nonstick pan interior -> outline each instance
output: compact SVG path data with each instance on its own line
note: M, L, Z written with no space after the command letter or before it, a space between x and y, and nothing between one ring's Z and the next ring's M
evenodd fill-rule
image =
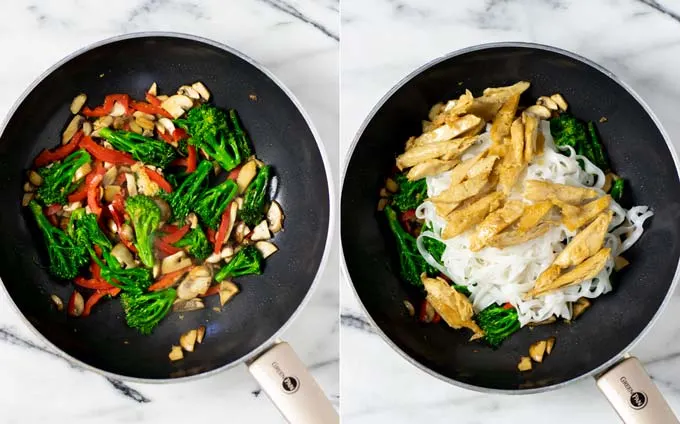
M619 356L650 324L672 288L680 254L680 182L672 153L663 134L655 121L633 95L608 74L574 56L548 48L522 45L477 48L440 60L409 77L381 102L358 135L346 170L341 201L341 237L347 270L361 303L391 344L414 363L447 381L473 389L529 392L559 385L590 373ZM595 300L592 307L572 324L561 323L534 329L524 328L496 350L478 342L470 343L468 331L456 331L446 326L421 324L407 314L402 301L409 298L414 303L423 296L398 278L398 261L392 237L376 207L379 190L408 137L421 133L421 121L434 103L458 97L466 88L479 96L484 88L511 84L520 80L531 81L531 88L522 97L524 103L533 102L540 95L562 93L575 117L597 121L606 116L607 122L598 125L614 170L626 180L626 195L622 202L623 206L650 205L656 215L647 223L644 235L625 255L632 265L613 276L614 291ZM526 356L530 343L551 336L557 337L555 351L529 373L519 373L516 367L521 355Z
M328 175L314 134L300 110L282 88L251 62L211 42L182 36L148 35L127 37L103 44L76 55L53 70L28 93L9 120L0 139L0 222L3 242L0 246L0 275L12 299L29 322L51 343L76 359L106 372L137 379L169 379L204 373L237 362L270 340L298 309L309 290L324 256L329 225L329 192ZM95 307L91 316L84 319L68 318L51 306L49 295L55 293L66 302L73 288L72 284L55 280L46 272L47 257L42 238L28 213L21 208L22 185L33 158L44 148L58 145L62 131L70 117L69 107L71 99L80 92L87 93L89 106L100 104L107 93L126 93L143 100L145 92L155 80L161 93L174 93L180 85L201 81L208 87L216 105L237 110L261 160L273 166L275 177L271 190L286 212L285 231L277 234L274 241L281 251L267 259L264 275L236 279L242 291L218 313L212 309L220 304L216 296L206 299L206 309L183 314L171 313L150 336L142 336L126 326L118 300L105 301ZM167 358L171 345L178 343L179 334L201 325L207 328L205 341L181 361L171 363Z

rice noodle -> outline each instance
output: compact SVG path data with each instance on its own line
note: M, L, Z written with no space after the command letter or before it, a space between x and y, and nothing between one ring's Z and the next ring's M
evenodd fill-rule
M416 215L430 226L431 230L423 231L418 238L417 245L420 253L428 263L457 283L468 287L475 310L479 311L495 303L502 304L509 302L517 308L521 325L544 320L554 316L571 319L571 303L582 297L594 298L612 290L610 279L614 264L613 258L630 248L642 235L644 222L654 214L647 206L636 206L627 211L614 201L609 205L614 215L604 245L612 249L612 256L607 262L604 269L593 279L534 298L524 299L524 294L532 288L538 275L552 263L555 257L575 234L562 226L554 226L544 235L521 244L500 249L488 247L476 252L469 250L469 231L451 239L441 240L440 235L446 223L437 213L433 204L427 200L416 209ZM564 154L558 153L551 136L548 122L541 122L541 130L545 138L544 154L534 159L518 182L511 197L519 195L523 189L523 182L528 179L541 179L573 186L595 188L602 196L605 174L585 157L579 155L570 147L566 148ZM428 196L434 196L449 186L450 175L449 171L427 178ZM424 247L424 237L429 237L442 241L446 246L440 265ZM481 135L479 141L466 154L465 159L481 152L489 146L488 132Z

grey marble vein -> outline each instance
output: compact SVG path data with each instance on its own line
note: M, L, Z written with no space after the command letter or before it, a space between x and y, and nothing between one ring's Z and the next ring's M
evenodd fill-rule
M662 5L656 0L636 0L664 14L678 22L680 22L680 16Z
M307 24L312 26L334 40L339 42L339 35L333 32L322 24L306 16L291 4L283 0L257 0L263 3L265 3L278 10Z
M148 398L138 391L132 388L121 381L113 378L106 377L107 381L120 393L125 396L139 403L150 403L151 399Z
M369 333L376 333L375 329L367 320L360 316L348 313L342 313L341 316L341 325L344 327L349 327L353 328Z

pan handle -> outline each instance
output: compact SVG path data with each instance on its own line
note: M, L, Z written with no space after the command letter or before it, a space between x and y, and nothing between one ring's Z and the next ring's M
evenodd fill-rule
M611 368L597 378L597 385L612 405L625 424L676 424L680 423L657 387L645 370L640 361L634 357L628 357Z
M339 416L328 398L289 344L285 342L279 342L248 364L249 370L259 383L264 391L290 424L332 424L339 423Z

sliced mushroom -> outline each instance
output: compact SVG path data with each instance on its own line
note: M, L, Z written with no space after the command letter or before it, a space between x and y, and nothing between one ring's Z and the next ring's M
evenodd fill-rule
M200 96L203 100L208 101L210 98L210 93L202 82L199 81L192 84L192 88L197 91Z
M75 115L72 119L67 126L62 135L62 144L65 144L69 142L81 127L86 118L79 115Z
M413 317L415 314L415 309L413 305L410 301L406 300L404 300L403 303L410 317Z
M382 187L379 193L380 197L389 197L391 193L390 193L386 188Z
M87 136L91 136L93 131L93 128L92 123L88 122L90 121L85 121L82 126L82 130L84 135Z
M114 166L110 166L107 170L103 176L101 184L103 185L101 186L107 186L113 184L118 174L118 169Z
M567 103L561 94L557 93L550 96L551 100L556 103L556 104L562 112L567 111L568 107Z
M619 271L624 268L630 264L630 262L622 256L617 256L614 261L614 270L618 272Z
M385 188L392 193L396 193L398 191L399 187L397 183L391 178L388 178L386 181Z
M281 206L276 201L272 201L267 212L266 217L269 225L268 228L272 233L276 233L282 230L284 215Z
M552 316L544 320L537 322L532 322L528 324L527 325L532 328L544 325L554 324L557 320L556 316Z
M547 107L540 105L533 105L526 109L526 112L534 115L542 119L549 119L551 116L551 112Z
M155 121L156 117L154 115L150 114L140 111L134 111L132 115L135 119L142 118L143 118L149 121Z
M128 269L137 267L137 263L136 263L132 254L128 248L122 243L117 243L111 251L111 255L116 258L120 265L124 268Z
M229 220L229 225L225 233L224 241L229 240L229 239L234 228L238 207L236 203L235 202L231 202L228 207L230 208L229 214L230 222ZM248 233L244 233L242 237L241 236L241 241L243 236Z
M36 171L32 170L28 173L28 178L31 184L35 186L39 186L43 183L43 179Z
M164 258L161 263L161 274L167 274L187 267L188 266L192 265L191 259L187 257L185 251L180 251Z
M173 303L173 312L189 312L197 310L203 309L205 306L202 300L198 298L188 300L178 299Z
M520 372L528 371L532 369L532 364L531 359L532 358L523 356L520 360L517 367Z
M534 362L541 363L546 350L547 344L546 340L542 340L532 344L529 349L529 354L531 358Z
M134 237L134 233L132 227L127 223L123 223L120 230L120 237L122 237L126 239L127 240L132 240Z
M83 178L93 170L89 161L78 168L75 173L73 177L73 181L76 182Z
M586 298L581 297L573 304L572 319L573 320L574 320L585 312L586 309L591 306L591 302Z
M195 328L184 333L180 337L179 342L181 347L188 352L193 352L197 337L197 331Z
M25 193L22 198L22 202L21 203L23 207L28 206L29 202L33 199L34 195L33 193Z
M228 261L235 254L235 250L232 246L226 245L219 254L221 259L224 259Z
M122 130L125 126L129 119L125 116L115 116L112 124L112 128L116 130Z
M161 266L160 262L157 259L154 263L152 270L152 275L154 279L158 278L160 276Z
M36 189L35 188L29 181L25 182L23 188L24 192L32 192Z
M184 111L190 109L193 105L193 101L189 97L182 95L177 94L171 96L167 99L161 103L161 107L171 114L174 119L181 117L184 113Z
M170 352L168 356L171 361L175 361L183 359L184 355L183 354L182 348L179 346L175 346L173 345Z
M555 337L551 337L546 340L546 352L549 356L550 355L554 347L556 340L556 338Z
M205 259L205 262L211 264L215 264L221 261L222 259L221 254L219 253L214 253L209 256L209 257Z
M155 127L155 122L145 117L140 116L135 118L135 120L136 124L144 130L151 131L153 131Z
M127 112L126 108L121 103L117 102L115 102L113 107L109 115L115 117L120 117L126 114Z
M63 211L71 213L72 212L82 207L82 203L79 201L75 201L63 207Z
M553 111L558 110L558 105L550 97L544 96L540 96L537 100L536 104L543 106Z
M236 203L237 207L238 211L239 210L242 208L243 202L244 201L243 197L239 196L234 199L234 203Z
M239 221L236 225L234 229L234 238L236 242L240 244L244 241L246 235L250 233L250 230L248 226L243 221ZM225 237L225 240L229 238Z
M157 206L159 207L161 214L161 221L167 221L170 219L171 215L171 209L168 203L168 202L161 198L157 197L153 197L152 199Z
M259 242L255 243L255 247L260 251L262 255L265 260L267 258L278 251L278 247L272 243L267 241L257 241Z
M258 241L268 240L271 238L271 234L269 230L267 221L263 219L259 224L255 226L250 235L250 240L255 242Z
M87 98L86 94L82 93L76 96L72 101L70 108L71 113L75 115L78 114L81 109L84 105L87 99Z
M125 173L126 182L127 186L127 190L130 196L134 196L138 194L136 181L134 175L130 173Z
M108 115L107 116L103 116L97 119L94 123L94 130L96 131L102 128L107 128L111 126L113 122L113 117Z
M157 83L155 82L154 81L147 91L147 93L152 94L150 95L156 96L157 94Z
M179 299L187 300L195 298L200 295L204 294L208 289L212 280L212 273L210 268L206 266L197 266L191 270L177 288L177 295Z
M198 218L194 212L190 212L185 219L185 223L189 224L191 229L194 229L198 227Z
M239 292L239 288L233 282L229 281L222 281L220 284L219 294L220 302L221 306L223 306L234 296Z
M59 310L59 312L63 311L63 302L60 297L55 294L52 294L50 297L52 302L55 306L58 312Z
M156 95L156 98L160 101L162 102L168 99L170 97L166 95Z
M238 187L238 193L242 194L246 189L255 176L257 172L257 164L253 161L247 161L242 167L239 172L236 180Z
M182 86L178 88L177 94L186 96L192 99L193 99L197 100L201 98L200 94L193 87L185 85Z
M197 332L196 342L200 344L201 344L204 338L206 330L206 327L202 325L198 327Z
M82 313L84 309L84 300L82 295L76 290L74 290L69 301L67 313L71 316L75 317L79 317Z
M167 133L172 135L175 130L175 127L173 123L170 119L163 117L158 120L158 124L160 124L164 130L163 133Z

